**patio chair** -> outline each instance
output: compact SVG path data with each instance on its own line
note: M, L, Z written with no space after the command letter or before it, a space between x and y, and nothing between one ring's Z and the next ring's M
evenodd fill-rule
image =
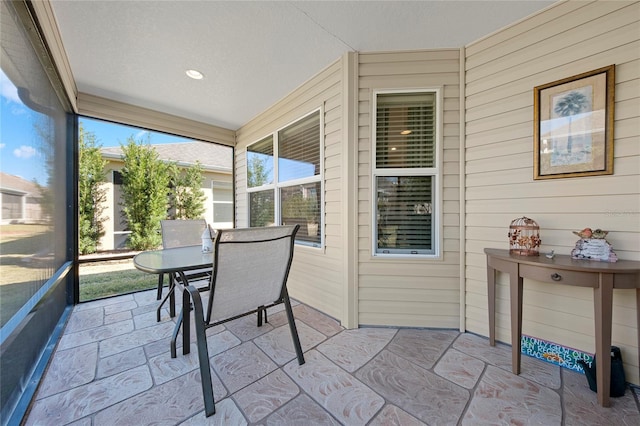
M267 308L280 304L284 304L295 351L300 366L305 362L286 285L294 253L294 240L300 225L257 228L219 230L214 241L214 259L206 317L204 313L200 293L193 285L188 285L183 293L182 315L178 320L172 341L172 356L175 356L175 340L180 324L180 319L184 319L183 328L183 352L188 353L190 338L189 323L190 299L194 308L195 329L206 417L214 414L215 410L209 358L206 339L206 329L253 313L258 313L258 326L261 326L261 317Z
M162 244L164 249L198 245L202 245L202 235L207 225L205 219L194 219L190 220L161 220L161 224ZM211 268L186 272L185 275L189 282L206 279L206 285L204 289L208 289L208 282L212 272ZM171 274L170 273L169 292L161 302L157 309L157 321L160 322L160 316L161 308L168 298L173 296L173 290L175 286L174 280L180 280L180 276ZM164 283L164 274L159 274L157 293L157 300L161 300ZM170 315L174 317L175 313L174 304L172 302Z

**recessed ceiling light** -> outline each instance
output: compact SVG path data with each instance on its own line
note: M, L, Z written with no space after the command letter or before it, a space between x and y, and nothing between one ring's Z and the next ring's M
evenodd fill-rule
M404 130L399 133L402 135L408 135L412 133L412 131L410 130Z
M391 151L394 151L398 148L395 147L391 147Z
M200 72L196 70L192 69L190 69L186 71L186 75L191 78L194 79L198 80L203 79L204 75Z

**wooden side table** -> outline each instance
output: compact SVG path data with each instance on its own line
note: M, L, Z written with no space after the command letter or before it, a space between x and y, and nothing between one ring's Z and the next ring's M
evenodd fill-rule
M507 250L486 248L489 316L490 345L495 346L495 294L496 290L495 271L501 271L510 274L510 299L512 354L512 370L514 374L520 374L522 322L523 279L526 278L548 283L593 288L594 302L596 362L597 398L600 405L607 408L610 404L610 386L611 364L610 360L613 289L636 289L636 300L639 354L640 362L640 262L623 260L613 263L573 259L567 255L557 255L552 259L542 256L523 256L512 254Z

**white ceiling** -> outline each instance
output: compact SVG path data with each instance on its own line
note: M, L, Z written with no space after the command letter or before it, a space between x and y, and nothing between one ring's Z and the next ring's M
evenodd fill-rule
M235 130L295 89L348 51L379 51L461 47L548 6L554 1L537 0L531 1L283 1L121 1L51 0L71 68L79 91L120 101ZM184 71L191 68L201 71L206 77L199 81L187 78Z

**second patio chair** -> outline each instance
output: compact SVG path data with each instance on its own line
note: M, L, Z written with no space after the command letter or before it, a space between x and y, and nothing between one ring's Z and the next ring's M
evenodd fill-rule
M194 309L195 327L202 386L205 405L205 414L209 416L215 413L215 408L211 378L210 364L205 333L206 329L256 312L260 316L271 306L284 304L296 356L300 365L305 362L287 289L287 281L294 253L294 239L300 225L221 230L217 233L214 243L214 260L206 316L204 314L200 292L190 284L183 293L183 309L181 317L183 321L183 351L190 346L189 311L191 301ZM175 339L180 325L178 321L172 342L172 351L175 356ZM259 318L258 326L262 324Z
M202 244L202 235L207 225L205 219L190 219L188 220L161 220L161 232L163 249L200 245ZM191 283L200 280L206 280L206 288L212 272L211 268L192 271L185 273L186 277ZM161 308L166 300L171 296L175 283L172 281L180 277L169 275L169 292L162 301L157 309L157 321L160 322L160 316ZM160 274L158 279L157 300L161 300L164 284L164 274ZM173 305L171 306L171 316L175 316Z

